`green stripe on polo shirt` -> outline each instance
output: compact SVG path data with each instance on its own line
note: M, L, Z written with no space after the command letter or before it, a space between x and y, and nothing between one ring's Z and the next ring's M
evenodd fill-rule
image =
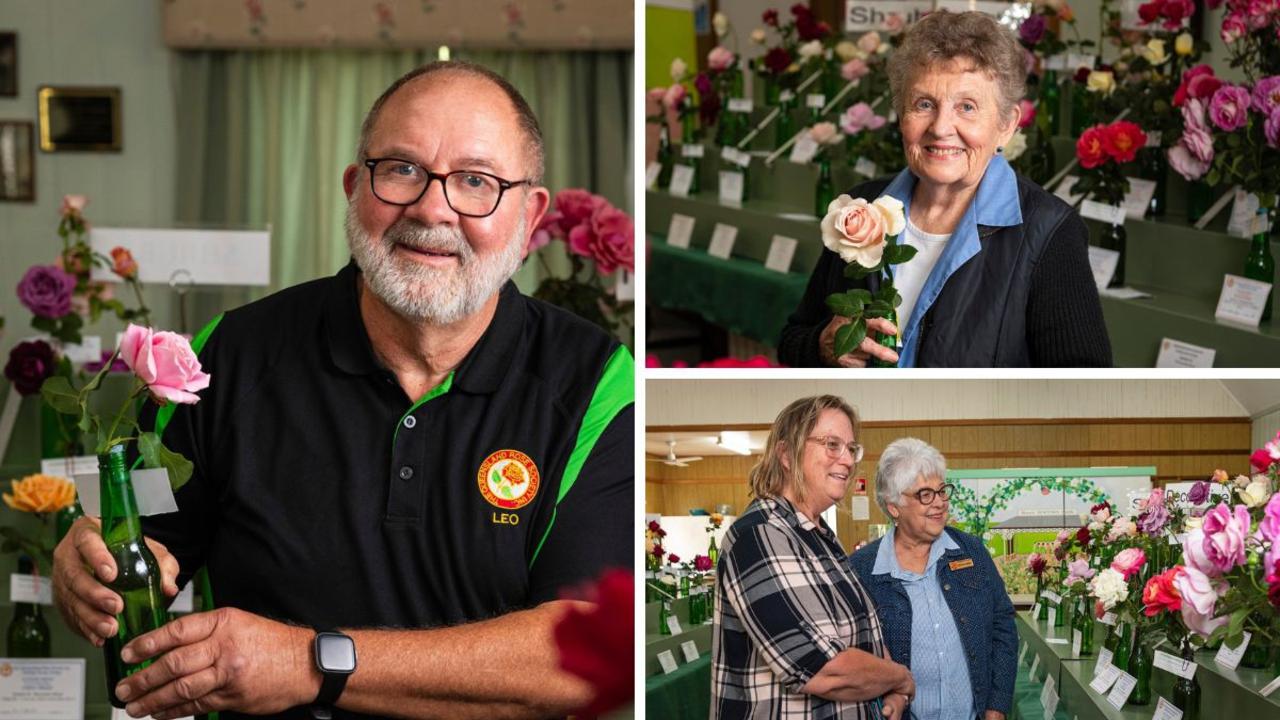
M405 412L400 419L393 434L393 452L398 435L398 431L403 426L404 420L423 404L435 398L448 392L451 388L454 377L454 371L450 371L442 383L428 391Z
M634 361L626 347L620 345L609 359L597 384L592 398L582 420L576 443L567 463L562 477L556 502L556 509L574 485L586 461L600 437L619 412L634 400ZM551 519L530 560L529 567L533 566L555 522L556 514L554 509Z

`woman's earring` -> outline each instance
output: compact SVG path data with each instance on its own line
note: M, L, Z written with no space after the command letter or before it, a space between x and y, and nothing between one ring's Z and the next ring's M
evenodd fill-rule
M997 146L996 150L996 154L1001 156L1004 152L1004 147L1002 146Z

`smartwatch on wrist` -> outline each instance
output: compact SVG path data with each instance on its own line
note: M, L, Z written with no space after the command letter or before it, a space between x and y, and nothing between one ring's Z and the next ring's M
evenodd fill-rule
M311 707L311 716L317 720L330 720L332 716L332 708L342 694L349 676L355 671L357 663L356 651L353 639L337 630L318 629L313 644L313 651L316 668L322 674L322 683L318 694Z

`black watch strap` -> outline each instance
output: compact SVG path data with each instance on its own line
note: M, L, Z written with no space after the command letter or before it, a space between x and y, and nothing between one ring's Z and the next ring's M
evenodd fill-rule
M349 676L355 670L336 671L326 668L322 662L321 651L322 635L337 636L351 643L350 637L335 629L325 628L316 628L317 635L313 643L313 652L315 664L322 676L322 683L318 694L311 706L311 716L317 720L331 720L333 707L344 690ZM354 659L354 647L351 655Z

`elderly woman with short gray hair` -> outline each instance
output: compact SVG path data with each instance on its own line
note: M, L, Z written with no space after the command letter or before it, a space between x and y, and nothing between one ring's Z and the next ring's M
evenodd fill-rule
M873 599L892 659L909 667L917 687L912 709L916 720L1003 720L1011 709L1016 670L1017 638L1012 605L1003 582L982 540L946 525L953 486L945 482L946 461L936 448L913 437L892 442L882 453L875 478L877 503L892 522L888 534L853 554L849 562Z
M895 177L875 180L854 187L847 195L869 201L886 194L903 203L907 223L897 242L917 248L916 256L895 268L894 284L902 298L895 324L884 318L868 320L869 336L849 354L834 355L835 332L850 320L833 314L824 301L828 295L859 287L875 292L881 286L878 272L858 281L844 277L845 262L829 248L822 253L801 303L784 327L778 349L779 361L791 366L863 367L872 359L908 367L1110 366L1111 350L1088 258L1088 232L1073 208L1013 171L1002 152L1018 128L1027 70L1022 48L1009 30L984 13L938 11L925 16L910 29L889 61L890 89L902 136L907 168ZM876 342L875 332L898 336L897 352Z

